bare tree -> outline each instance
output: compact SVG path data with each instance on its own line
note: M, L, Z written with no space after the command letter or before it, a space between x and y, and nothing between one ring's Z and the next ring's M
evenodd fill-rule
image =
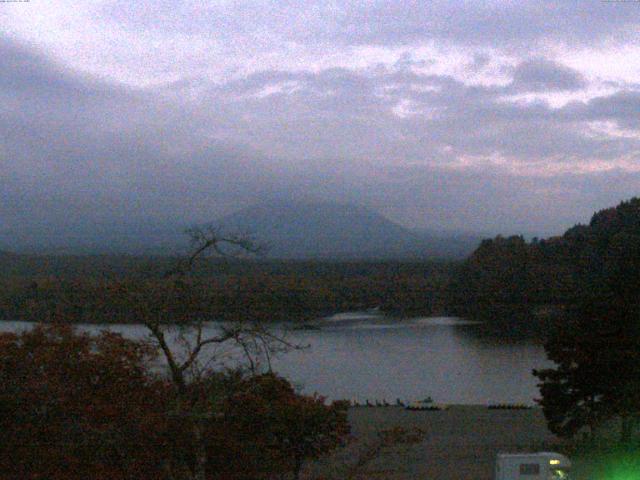
M207 459L205 432L205 423L217 412L206 390L206 376L216 362L221 360L230 350L244 358L246 368L254 373L264 367L271 369L271 357L274 353L300 347L290 343L283 336L274 333L264 325L250 318L238 320L231 323L211 325L215 313L210 310L204 298L204 287L190 276L199 260L211 254L224 257L261 254L265 248L246 235L223 235L213 227L195 227L188 230L192 246L191 253L179 262L176 268L165 274L165 284L170 285L150 298L136 298L138 320L144 324L162 353L168 367L170 378L175 388L177 402L175 415L179 416L191 433L193 450L193 466L175 465L167 467L169 477L173 479L205 480Z

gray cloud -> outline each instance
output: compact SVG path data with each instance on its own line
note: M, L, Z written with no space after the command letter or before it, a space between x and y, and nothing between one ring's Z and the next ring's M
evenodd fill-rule
M261 42L267 36L309 44L338 42L351 45L400 45L432 40L448 41L457 44L477 44L502 47L509 46L527 49L534 42L550 40L585 45L604 40L622 41L633 37L640 21L640 11L636 5L623 5L597 1L549 1L542 3L493 0L481 2L461 0L441 0L400 2L387 0L326 2L313 0L297 1L224 2L211 4L176 2L162 0L151 2L132 2L112 1L102 8L102 17L136 29L141 28L189 33L206 33L224 39L247 36Z
M86 232L94 225L120 223L133 226L142 220L182 226L196 219L211 218L246 199L246 191L269 190L277 180L261 162L260 156L241 146L202 138L197 135L199 121L176 106L162 102L154 92L133 91L118 85L94 81L65 70L40 54L8 41L0 41L0 95L7 100L0 107L0 214L3 230L16 234L20 231L36 232L40 235L67 235L82 223Z
M340 26L350 41L360 43L408 43L431 38L448 40L454 43L480 43L494 46L515 45L525 47L528 42L547 39L584 43L603 37L632 35L624 29L638 24L640 17L638 9L626 7L620 8L600 2L555 1L540 3L507 2L496 0L484 2L454 1L437 0L429 2L398 2L384 1L357 3L349 9Z
M521 62L514 70L512 86L516 91L533 92L563 90L567 90L572 91L581 89L586 86L586 82L582 75L575 70L541 58Z
M628 117L627 126L637 118L635 104L620 110L615 104L621 93L556 110L544 102L518 103L503 100L518 87L532 85L537 89L544 78L541 72L552 71L546 82L548 88L574 88L577 84L572 71L548 62L533 75L520 74L512 84L504 87L467 86L449 76L420 75L407 71L379 68L365 73L336 69L316 73L264 72L225 85L212 93L211 102L236 90L250 96L281 82L292 82L296 89L259 97L237 98L225 103L232 116L251 118L252 144L257 150L278 152L279 156L293 160L314 158L371 159L381 162L430 161L452 161L455 154L488 156L498 154L506 156L519 163L548 161L559 162L583 162L588 160L611 159L638 148L638 139L593 136L584 123L611 114ZM393 109L407 101L407 115L398 116Z
M564 113L569 116L586 120L611 120L617 122L620 127L635 130L640 130L640 90L622 90L610 95L596 97L586 102L575 102L568 105L563 109Z
M600 208L638 192L640 176L628 163L640 157L640 88L621 82L600 83L612 92L553 108L544 95L578 95L592 87L584 73L540 54L539 41L555 41L567 45L621 41L640 18L640 9L597 2L548 2L543 4L512 2L282 2L198 4L197 15L188 2L156 2L112 2L97 11L96 23L129 29L210 37L227 53L248 49L266 55L289 44L307 45L319 58L347 45L392 46L434 41L462 46L472 59L468 65L454 65L471 76L491 69L500 48L515 58L513 69L502 70L507 82L471 82L458 72L423 73L447 60L417 61L408 53L395 63L387 61L352 68L300 63L296 69L266 65L213 80L199 67L176 82L174 75L160 86L134 88L74 71L46 51L0 36L0 230L23 238L49 235L61 238L118 224L124 230L148 223L169 227L207 220L262 199L301 198L346 201L369 205L410 226L487 231L554 233ZM591 122L610 121L629 132L617 135L598 130ZM517 99L519 94L532 94L534 99Z

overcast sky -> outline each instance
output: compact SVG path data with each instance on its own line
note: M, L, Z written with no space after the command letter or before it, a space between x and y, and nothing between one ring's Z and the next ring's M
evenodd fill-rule
M371 207L408 227L484 232L556 234L578 222L586 222L593 212L640 193L640 2L588 0L530 1L331 1L127 0L123 1L33 0L27 3L0 3L0 233L26 235L79 231L94 224L183 223L208 220L256 202L291 199L348 201Z

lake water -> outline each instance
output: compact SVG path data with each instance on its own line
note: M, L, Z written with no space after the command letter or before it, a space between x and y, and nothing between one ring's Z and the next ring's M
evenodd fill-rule
M531 404L539 395L531 369L550 366L541 346L533 343L500 341L482 336L479 324L449 317L405 319L401 321L374 313L355 312L333 316L319 321L320 330L297 330L288 332L288 340L308 347L273 358L273 369L290 379L306 393L317 392L332 399L344 398L365 401L386 400L391 403L397 398L407 402L431 396L437 402L464 404L481 404L514 402ZM133 339L147 336L144 327L137 325L117 325L107 327ZM25 322L0 322L0 331L14 331L31 327ZM106 327L85 324L81 328L94 332Z

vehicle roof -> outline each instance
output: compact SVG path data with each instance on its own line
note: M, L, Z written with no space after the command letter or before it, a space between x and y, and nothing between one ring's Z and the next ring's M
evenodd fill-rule
M565 468L571 465L570 460L566 456L559 453L553 452L524 452L522 453L498 453L498 458L510 459L525 458L532 458L555 459L560 460L562 467Z
M509 453L498 453L498 456L504 457L537 456L550 457L567 458L565 456L559 453L553 452L548 452L531 452Z

